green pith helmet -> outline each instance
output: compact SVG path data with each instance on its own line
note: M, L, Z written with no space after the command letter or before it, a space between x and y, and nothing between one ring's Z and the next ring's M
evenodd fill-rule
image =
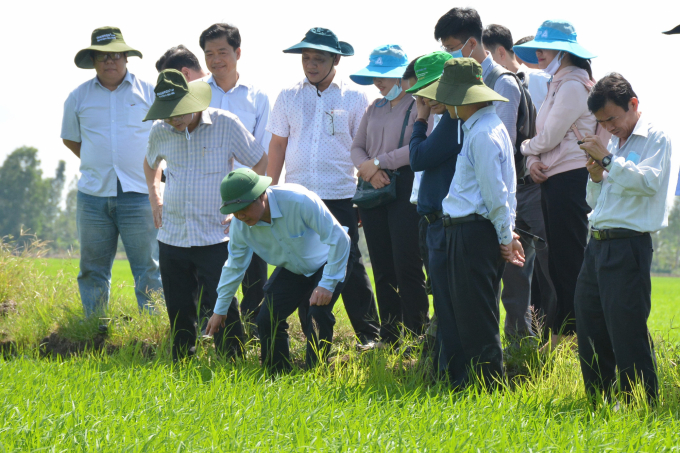
M413 86L405 91L409 93L414 93L419 90L437 80L440 78L443 72L446 61L447 61L453 58L449 53L441 51L437 51L421 57L415 62L414 69L418 82Z
M201 81L197 81L188 83L184 75L180 72L174 69L166 69L159 74L156 86L154 90L156 95L154 102L143 121L159 119L165 119L177 116L204 111L209 107L211 100L211 88L208 83Z
M435 100L446 105L457 106L494 101L508 102L508 100L486 86L483 81L481 65L475 60L471 58L454 58L445 62L444 71L440 79L417 92L416 95Z
M77 67L84 69L94 69L94 64L91 55L92 51L109 52L126 52L128 56L136 56L142 59L142 53L132 48L126 44L119 28L107 26L95 29L92 33L91 38L91 46L81 50L76 55L74 61Z
M223 180L220 187L221 195L223 203L219 210L223 215L231 214L246 207L256 200L269 186L273 180L269 177L259 175L250 169L246 168L240 168L229 173Z

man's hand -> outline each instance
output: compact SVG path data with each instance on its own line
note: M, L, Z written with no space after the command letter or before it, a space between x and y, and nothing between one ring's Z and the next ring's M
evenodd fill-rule
M162 217L163 203L162 199L154 196L149 196L155 228L158 229L162 226Z
M430 115L431 111L430 106L426 103L424 98L421 96L416 96L417 115L417 119L423 119L427 121Z
M362 163L358 169L358 176L362 178L365 181L370 181L371 179L380 168L374 164L374 159L368 159Z
M332 293L326 289L318 285L314 290L310 298L310 305L312 306L316 305L319 306L323 306L328 305L331 301L332 297Z
M590 156L586 164L586 167L590 175L591 180L596 183L602 182L603 178L604 168L600 166L598 162L597 162Z
M525 256L523 248L519 240L519 236L517 233L513 233L513 239L511 243L507 245L501 244L500 249L502 258L504 259L509 263L513 264L520 267L523 267L525 260Z
M369 181L372 186L376 189L379 189L389 184L390 184L390 180L386 173L382 170L378 170L375 174Z
M221 221L222 226L226 225L226 227L224 231L224 234L227 235L229 234L230 226L231 222L233 218L233 214L228 214L225 219Z
M601 162L603 158L610 154L607 150L606 146L602 142L598 136L594 136L587 134L583 140L583 144L579 146L583 150L591 157L596 161L600 161Z
M213 314L209 320L206 329L206 335L212 336L225 326L226 315Z
M544 182L549 178L543 172L549 168L540 162L535 162L530 169L530 174L533 181L540 184Z

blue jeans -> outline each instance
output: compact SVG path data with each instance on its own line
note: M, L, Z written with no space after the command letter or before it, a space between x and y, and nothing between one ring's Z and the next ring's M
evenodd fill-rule
M79 191L77 197L77 222L80 244L80 269L78 281L82 303L86 316L107 308L110 292L112 264L116 253L119 233L121 236L134 278L137 301L140 310L148 304L150 291L158 291L162 289L159 267L158 254L157 231L154 226L152 212L147 194L131 192L123 192L119 181L116 197L101 197L89 195Z

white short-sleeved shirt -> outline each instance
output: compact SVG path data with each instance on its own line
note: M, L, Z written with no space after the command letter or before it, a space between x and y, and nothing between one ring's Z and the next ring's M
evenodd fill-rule
M274 135L289 138L285 156L286 182L299 184L314 192L322 199L341 199L352 198L356 191L356 172L350 156L350 148L368 104L366 95L347 82L341 80L337 82L337 78L318 97L316 88L306 79L280 93L273 108L267 128Z
M155 98L154 85L139 79L128 71L122 83L113 92L103 87L96 76L78 87L69 95L64 105L61 138L81 143L80 158L80 168L81 176L78 182L78 190L92 196L108 197L117 195L117 181L119 179L124 192L149 193L143 170L143 162L152 121L142 122Z
M212 74L202 79L211 86L212 94L210 107L228 111L236 115L245 127L254 137L267 153L272 134L266 130L271 110L268 95L250 84L242 82L241 76L234 87L227 92L220 88ZM241 164L235 161L234 168L243 168Z

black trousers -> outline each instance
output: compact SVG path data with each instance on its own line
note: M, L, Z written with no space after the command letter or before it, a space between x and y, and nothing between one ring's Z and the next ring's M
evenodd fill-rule
M341 281L336 287L330 304L325 306L310 306L309 300L313 291L317 286L322 277L324 265L316 273L309 277L293 273L282 267L277 267L265 285L265 299L257 319L257 323L261 341L261 357L264 366L275 371L285 371L291 369L287 319L296 309L305 316L303 328L307 341L305 360L308 368L326 359L332 343L335 320L333 308L345 284Z
M348 261L347 272L341 295L348 317L358 339L363 344L377 339L379 335L379 320L371 283L365 268L358 245L359 238L357 213L353 206L351 199L340 199L338 200L323 200L329 210L342 226L347 227L351 242L350 255ZM308 317L303 306L299 312L300 320L303 328Z
M489 220L454 225L446 228L447 274L450 294L448 298L440 297L435 293L434 302L437 308L438 326L437 334L440 339L439 365L454 387L462 387L479 378L487 385L493 386L496 379L503 377L503 359L499 325L500 319L498 293L505 265L500 255L500 250L495 228ZM428 232L428 241L432 232L432 227ZM436 264L431 259L430 266Z
M421 259L425 268L426 277L425 286L426 292L428 295L432 295L431 280L430 276L429 259L429 252L427 242L427 233L429 225L428 221L427 221L423 215L420 218L418 227L419 231L419 250Z
M397 199L389 204L371 209L359 209L371 261L375 282L377 299L381 323L380 335L383 341L393 343L399 339L401 325L417 336L423 334L428 322L429 302L425 288L425 279L419 245L419 217L415 205L410 202L410 198L414 175L409 166L398 168L399 174L396 179L397 189Z
M541 184L542 207L545 223L549 254L548 258L550 275L556 293L557 301L552 330L554 334L561 333L565 335L571 335L576 333L574 309L574 294L577 280L583 261L588 232L587 215L591 210L586 201L586 188L588 172L584 167L551 176Z
M228 257L228 242L213 245L187 248L172 246L159 241L159 254L160 270L167 309L173 336L172 352L174 360L194 354L197 332L203 329L213 312L217 297L217 288L221 274L222 268ZM243 356L242 345L245 339L239 313L237 299L233 298L227 313L226 326L214 335L216 349L222 356Z
M240 306L243 320L247 323L255 322L259 313L262 302L264 298L264 286L268 277L268 266L266 262L256 254L253 254L251 262L245 273L241 286L243 295Z
M647 327L647 321L651 308L651 286L650 271L653 253L651 238L649 234L629 238L600 241L591 238L585 252L585 259L578 278L575 307L581 368L587 392L592 395L605 391L608 395L617 387L626 392L630 391L637 378L643 383L650 398L656 398L658 385L655 369L655 360L653 346ZM619 377L617 385L616 367Z

